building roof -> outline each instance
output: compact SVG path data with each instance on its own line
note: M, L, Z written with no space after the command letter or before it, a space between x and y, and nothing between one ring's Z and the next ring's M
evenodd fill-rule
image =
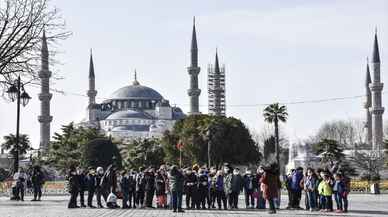
M111 95L110 99L143 99L159 101L163 99L162 95L155 90L149 87L138 84L134 85L125 86L117 90Z
M138 131L142 132L143 131L147 131L148 133L150 126L148 125L124 125L126 126L121 126L115 127L111 130L114 131Z
M115 112L110 115L105 119L107 120L126 119L152 119L154 118L150 115L140 111L128 110L124 110L126 111L121 111Z

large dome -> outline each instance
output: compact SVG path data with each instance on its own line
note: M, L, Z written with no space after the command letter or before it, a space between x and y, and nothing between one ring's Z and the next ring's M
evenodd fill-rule
M155 90L146 86L140 85L130 85L121 88L117 90L112 94L110 98L113 99L143 99L159 101L163 99L162 95L160 94Z

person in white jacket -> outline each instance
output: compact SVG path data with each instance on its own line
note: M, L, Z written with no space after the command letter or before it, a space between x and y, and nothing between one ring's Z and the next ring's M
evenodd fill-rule
M16 195L15 195L17 200L25 201L24 200L24 194L27 178L27 174L25 173L23 168L19 168L19 171L14 174L13 178L16 182Z

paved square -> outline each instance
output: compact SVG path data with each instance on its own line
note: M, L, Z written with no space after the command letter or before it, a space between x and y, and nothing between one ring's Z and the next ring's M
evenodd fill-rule
M350 212L346 214L326 213L303 211L291 211L282 209L275 215L271 215L264 211L241 209L237 211L201 210L188 210L184 213L174 213L170 210L148 209L125 210L119 209L112 210L108 209L90 209L86 208L82 209L66 209L68 196L50 196L44 197L42 202L30 202L31 197L26 197L26 201L22 202L18 201L11 201L6 197L0 197L0 216L3 217L117 217L155 217L159 216L164 217L182 216L189 217L202 217L249 216L282 216L286 217L301 216L360 216L364 217L375 216L388 216L388 194L378 195L356 194L350 194ZM282 207L284 207L287 202L286 196L283 194ZM240 207L244 203L241 196Z

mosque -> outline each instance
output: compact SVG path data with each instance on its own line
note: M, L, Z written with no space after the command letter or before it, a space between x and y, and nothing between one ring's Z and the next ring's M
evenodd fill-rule
M130 141L139 138L149 138L162 136L163 132L172 128L176 121L185 117L185 115L179 107L171 106L168 100L163 97L159 92L149 87L143 85L137 80L136 71L133 82L114 91L109 98L97 104L95 100L97 93L95 89L95 76L94 72L93 59L91 54L90 58L89 79L89 89L87 93L89 98L89 105L87 108L87 118L80 124L84 126L98 128L105 134L119 140Z
M171 106L168 100L162 96L159 92L150 87L143 85L138 81L135 69L134 80L129 84L120 88L113 92L109 98L99 103L96 102L96 98L97 92L95 84L95 74L94 70L93 57L91 52L90 56L89 73L89 88L87 95L89 99L86 118L79 124L80 126L91 127L99 129L106 135L121 141L130 141L141 138L161 137L166 130L171 130L176 121L186 117L181 108L175 106ZM191 44L191 65L187 68L190 78L190 89L187 91L190 99L190 110L189 115L200 114L198 102L201 91L198 87L198 75L200 71L200 67L198 67L198 53L196 32L194 20Z

